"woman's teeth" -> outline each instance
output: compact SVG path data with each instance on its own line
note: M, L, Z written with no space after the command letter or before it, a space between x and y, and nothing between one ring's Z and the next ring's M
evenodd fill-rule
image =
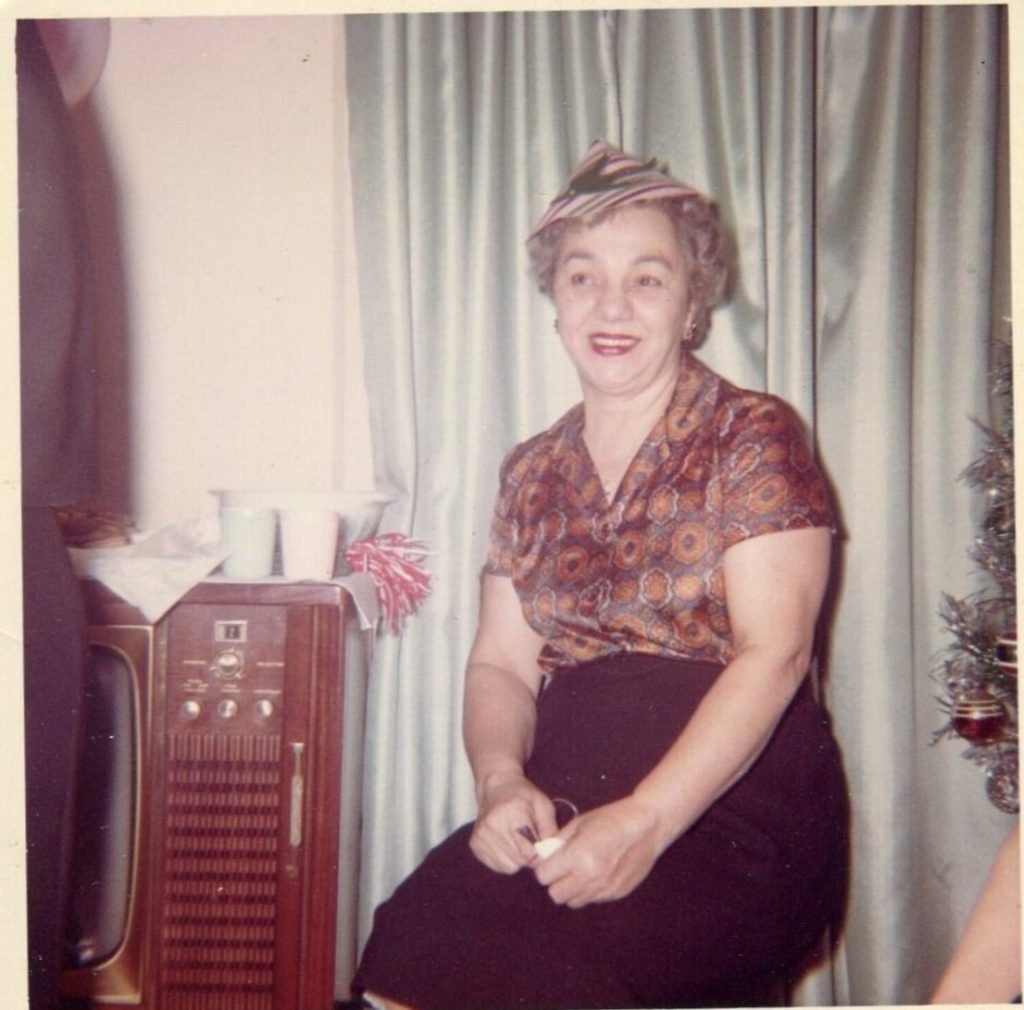
M604 334L593 334L590 339L593 348L597 353L606 354L621 354L630 351L639 340L633 337Z

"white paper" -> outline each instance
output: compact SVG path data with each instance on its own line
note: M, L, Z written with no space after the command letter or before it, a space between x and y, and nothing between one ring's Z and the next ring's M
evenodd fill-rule
M68 548L77 574L100 580L124 600L139 608L148 620L155 622L162 616L197 583L221 564L228 554L220 540L219 521L216 515L187 520L165 528L128 545L104 548Z
M564 838L553 836L538 841L534 844L534 848L537 855L543 860L548 858L563 847L565 843Z
M215 515L187 520L156 532L128 545L102 548L68 548L73 564L78 575L97 579L127 602L137 607L149 621L156 622L196 584L204 580L236 583L239 579L210 575L228 555L220 539L219 519ZM375 583L367 573L356 573L330 580L346 589L353 598L361 629L375 628L380 616L379 600ZM286 584L294 581L276 575L263 579L245 581L260 584Z

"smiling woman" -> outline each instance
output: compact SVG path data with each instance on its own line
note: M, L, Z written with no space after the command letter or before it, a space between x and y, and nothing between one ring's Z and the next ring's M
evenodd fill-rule
M665 395L677 377L683 338L693 329L685 259L669 219L655 206L626 207L599 224L571 229L563 239L555 276L554 296L558 331L579 376L586 397L630 397L647 388ZM633 452L621 460L623 470Z
M581 383L583 403L505 457L492 525L477 635L467 664L463 734L476 785L478 816L441 844L379 909L354 987L382 1006L425 1009L756 1005L775 1001L842 910L846 861L846 791L838 753L805 678L819 606L826 586L833 514L829 496L789 407L774 397L736 388L693 358L690 349L724 287L722 241L712 203L654 166L601 143L594 144L531 238L537 280L555 304L558 330ZM567 801L577 815L561 823L555 811Z

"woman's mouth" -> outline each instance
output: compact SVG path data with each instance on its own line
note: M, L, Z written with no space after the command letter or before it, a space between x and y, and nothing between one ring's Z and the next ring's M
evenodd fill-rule
M590 334L589 341L594 353L604 356L616 356L625 354L632 350L639 342L639 338L618 334L599 332Z

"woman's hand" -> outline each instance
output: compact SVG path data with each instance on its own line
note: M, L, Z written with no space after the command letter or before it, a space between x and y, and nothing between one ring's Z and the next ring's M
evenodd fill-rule
M534 868L539 882L548 888L549 895L555 903L578 909L591 903L616 900L628 895L645 879L665 846L660 840L662 832L655 811L631 796L584 813L572 821L557 834L567 844Z
M501 873L511 874L538 861L533 843L521 829L527 829L533 838L548 837L557 831L554 807L550 799L521 773L507 772L490 776L479 788L480 801L477 820L470 840L471 849L478 859L491 869Z

